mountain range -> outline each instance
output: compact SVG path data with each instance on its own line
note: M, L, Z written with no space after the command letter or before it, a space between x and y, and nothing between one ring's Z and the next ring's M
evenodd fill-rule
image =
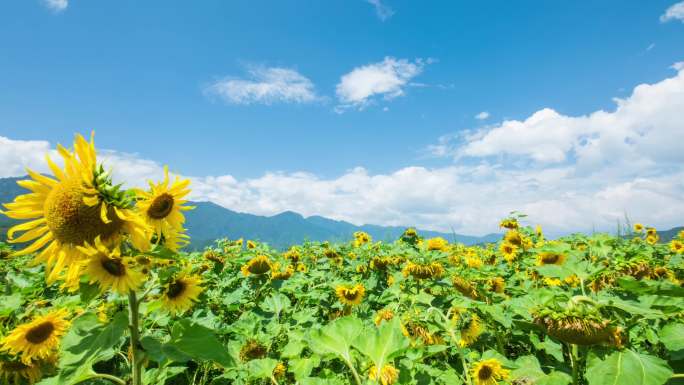
M279 250L306 240L313 241L346 241L352 238L354 231L364 231L370 234L374 240L392 241L397 239L407 227L374 225L370 224L358 226L348 222L335 220L319 216L304 217L297 213L290 211L271 216L262 216L237 212L210 202L190 202L196 209L186 212L186 227L191 238L191 249L202 249L217 239L226 237L232 239L245 238L267 243ZM419 234L427 238L440 236L452 242L459 242L469 245L496 241L501 238L501 234L490 234L483 236L473 236L426 231L418 229ZM10 202L18 195L23 194L27 191L17 185L16 181L24 178L0 178L0 203ZM0 214L0 240L4 240L7 229L17 222Z

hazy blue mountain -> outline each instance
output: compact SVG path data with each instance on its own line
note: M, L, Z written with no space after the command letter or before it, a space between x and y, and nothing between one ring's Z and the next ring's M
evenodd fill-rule
M372 225L357 226L347 222L334 220L319 216L304 217L297 213L288 211L272 216L261 216L236 212L210 202L192 202L196 209L186 212L186 227L192 240L192 248L202 248L219 238L227 237L233 239L241 238L257 240L281 249L305 240L316 241L348 241L356 230L367 231L375 240L396 240L406 228ZM471 244L496 241L501 235L493 234L482 237L449 234L418 230L423 237L441 236L448 240ZM0 178L0 203L10 202L18 195L27 191L17 185L16 181L23 178ZM0 241L5 239L7 229L16 222L0 214Z

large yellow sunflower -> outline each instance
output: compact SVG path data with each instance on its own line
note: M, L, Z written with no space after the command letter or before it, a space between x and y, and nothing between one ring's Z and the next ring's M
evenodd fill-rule
M471 373L476 385L497 385L499 380L503 380L508 378L509 372L508 370L504 369L499 361L495 359L489 359L477 362L472 369Z
M338 298L343 304L353 306L360 304L365 294L365 287L361 284L357 284L352 286L348 285L340 285L336 287L335 291Z
M181 211L186 211L195 207L182 205L188 201L184 199L190 192L188 187L191 181L187 179L183 180L177 176L169 187L170 180L169 177L168 167L164 166L164 181L157 183L149 182L150 187L149 191L135 190L138 198L137 208L149 226L153 228L159 240L164 235L165 237L168 232L182 233L184 231L183 226L185 219Z
M135 291L140 287L145 278L145 274L135 269L135 259L128 257L121 257L120 248L116 247L111 250L102 244L98 236L92 246L86 242L85 246L79 246L78 249L90 259L86 262L85 273L90 277L90 283L97 283L103 291L109 289L121 294L128 294L131 290Z
M28 323L20 325L13 330L0 341L0 351L7 351L11 354L16 355L21 355L21 360L24 364L29 365L35 360L46 359L50 357L58 347L62 337L69 328L70 322L66 319L69 313L64 309L60 309L43 316L38 317Z
M166 286L162 296L162 300L164 307L174 314L181 314L190 309L198 298L202 290L200 277L195 275L191 275L187 273L181 273L170 281Z
M63 279L69 289L76 289L83 266L84 255L77 247L94 241L98 236L106 246L118 245L124 239L129 238L137 249L146 250L149 245L149 233L144 223L132 209L132 202L128 194L112 184L111 179L102 166L98 166L93 138L88 142L81 135L77 135L74 144L74 151L70 151L59 145L57 149L64 161L64 169L59 168L48 156L46 160L55 179L27 169L30 179L19 181L19 185L32 192L14 198L14 202L4 205L7 210L3 213L13 219L30 220L9 229L8 238L11 243L34 242L26 248L13 254L18 256L32 253L44 248L34 260L34 264L45 263L48 283ZM15 238L16 232L24 232L21 236Z

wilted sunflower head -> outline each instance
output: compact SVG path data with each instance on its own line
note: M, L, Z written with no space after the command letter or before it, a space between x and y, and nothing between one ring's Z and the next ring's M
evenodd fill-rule
M254 339L248 339L242 346L239 353L239 357L242 362L245 362L265 357L268 351L266 346L265 346L258 341Z
M500 223L500 227L508 229L513 230L517 229L519 226L517 219L513 218L505 218L507 219L503 219Z
M381 385L391 385L395 383L398 379L399 375L399 371L393 365L388 364L383 366L379 374L376 365L372 366L369 372L369 379L375 381L379 380Z
M549 265L553 264L556 265L561 265L565 262L566 258L565 254L554 252L541 252L537 254L537 264L541 266L542 265Z
M437 278L441 277L444 271L443 267L439 262L425 263L416 263L409 261L402 271L403 275L406 277L410 276L415 279L422 280L422 279Z
M452 279L452 283L455 289L463 295L469 298L474 299L478 299L478 294L474 286L469 282L459 276L453 276Z
M579 345L590 345L605 344L617 346L621 343L621 329L614 326L610 320L602 319L600 315L595 312L591 312L584 311L578 314L575 310L568 308L561 310L550 308L544 308L535 312L534 317L534 322L544 328L546 333L563 342Z
M36 362L26 363L16 360L0 360L0 383L10 385L19 385L24 383L33 384L39 381L42 376L41 366L42 362L38 361Z
M507 379L509 375L509 371L503 368L500 362L496 359L490 359L477 362L472 368L471 375L474 380L476 385L497 385L499 380L503 380Z
M287 260L291 261L293 263L298 263L301 257L301 253L298 248L293 246L288 251L283 254L283 257Z
M249 260L246 264L242 266L241 270L244 276L255 275L260 275L265 274L272 269L273 263L268 256L264 255L259 255Z
M165 285L161 299L164 306L167 310L173 314L180 314L184 313L192 307L195 301L197 301L202 290L200 277L196 275L192 275L186 272L182 272L173 278Z
M84 255L76 248L88 242L92 244L98 236L107 246L114 246L126 239L130 240L136 248L143 251L149 248L149 230L142 219L132 209L134 202L130 193L113 185L111 177L97 161L93 137L89 142L78 134L74 143L74 150L70 151L59 145L57 150L64 160L64 169L60 168L47 157L47 161L55 179L28 169L30 178L16 183L32 192L16 197L13 203L4 204L7 209L4 214L13 219L30 220L8 229L8 239L10 243L34 242L14 255L25 255L44 249L35 257L34 263L46 263L47 281L64 280L69 290L76 290L82 270ZM20 237L13 237L16 232L24 232Z
M290 278L291 278L294 273L294 268L292 265L288 265L285 269L284 271L272 271L271 275L271 279L274 280L286 280Z
M354 285L338 285L335 289L336 294L338 298L343 304L351 306L359 305L361 302L365 294L365 288L361 283Z
M392 310L388 309L380 309L376 314L374 321L376 325L380 325L383 321L387 321L391 320L394 316L394 312Z
M0 341L0 351L6 351L13 355L20 355L22 363L29 365L35 360L44 360L52 356L59 346L62 337L68 330L70 323L67 319L68 315L68 311L64 309L60 309L51 312L44 316L40 316L35 318L30 322L18 326Z

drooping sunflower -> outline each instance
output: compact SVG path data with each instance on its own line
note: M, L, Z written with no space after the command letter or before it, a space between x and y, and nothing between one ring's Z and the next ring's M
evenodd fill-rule
M340 285L336 287L335 291L337 296L342 303L346 305L353 306L360 304L365 294L365 287L361 284L354 285Z
M392 310L388 309L382 309L377 312L375 317L374 319L374 323L379 326L383 321L387 321L391 320L394 316L394 312Z
M246 264L241 267L241 271L244 276L255 275L260 275L265 274L270 271L273 267L273 263L268 256L264 255L259 255L250 260Z
M507 379L509 375L509 371L503 368L500 362L496 359L489 359L477 362L473 367L471 373L476 385L497 385L499 380L503 380Z
M372 366L369 372L369 379L375 381L379 379L381 384L382 385L391 385L395 383L398 379L399 375L399 371L393 366L389 364L383 366L379 374L376 365Z
M444 271L443 267L439 262L425 263L416 263L409 261L402 271L402 274L406 277L410 276L414 278L419 280L431 278L437 278L441 277Z
M184 271L172 279L165 287L162 296L162 301L165 308L174 314L182 314L191 308L199 296L202 291L201 281L200 276L192 275Z
M489 286L492 291L496 293L504 293L505 289L505 280L501 277L497 276L489 280Z
M65 286L73 290L77 288L85 256L77 247L94 241L98 236L105 245L113 246L128 238L138 250L146 250L149 246L149 232L147 226L132 208L133 202L129 193L113 186L111 178L101 165L97 165L96 153L93 136L89 142L77 134L74 144L74 151L70 151L59 145L57 149L64 161L64 169L59 168L48 156L46 160L55 179L27 169L30 178L16 183L32 192L16 197L14 202L4 205L7 210L3 213L13 219L30 220L8 229L8 240L12 243L34 242L14 255L26 255L43 249L34 260L35 264L46 263L47 281L64 280ZM15 238L16 232L24 232L21 236Z
M478 299L478 294L476 288L469 282L463 278L459 276L453 276L452 279L452 283L455 289L463 295L469 298L474 299Z
M40 380L42 373L40 366L40 363L31 363L27 364L20 361L10 360L0 360L0 383L10 385L19 385L25 382L32 385Z
M537 265L551 265L549 264L561 265L565 262L566 258L565 254L553 252L541 252L537 254Z
M135 259L128 257L122 257L118 246L111 250L101 243L99 236L97 237L93 246L86 242L84 246L78 246L78 250L89 257L86 263L85 272L89 277L91 283L97 283L103 291L110 289L120 294L126 294L132 291L136 291L141 285L145 278L145 274L133 268L136 264Z
M482 328L479 317L475 313L471 313L469 317L463 317L462 315L463 322L460 328L460 332L461 336L460 338L459 345L462 347L468 346L474 343L478 338L482 332Z
M505 228L513 230L518 228L519 226L517 219L513 218L508 218L506 219L505 219L500 222L500 226L501 228Z
M138 199L137 206L138 210L146 222L154 231L157 236L157 239L161 239L162 235L167 236L167 233L175 232L174 236L184 231L183 225L186 220L182 212L195 208L191 206L183 206L188 201L184 199L190 192L189 185L191 181L187 179L183 180L177 175L172 184L169 186L170 181L168 167L164 166L164 181L157 183L149 182L150 189L147 191L137 189L136 194Z
M7 351L11 354L16 355L21 355L21 362L29 366L35 360L47 359L56 351L59 346L62 337L68 330L70 323L67 319L68 315L68 311L64 309L60 309L51 312L46 315L37 317L30 322L18 326L0 341L0 351Z

